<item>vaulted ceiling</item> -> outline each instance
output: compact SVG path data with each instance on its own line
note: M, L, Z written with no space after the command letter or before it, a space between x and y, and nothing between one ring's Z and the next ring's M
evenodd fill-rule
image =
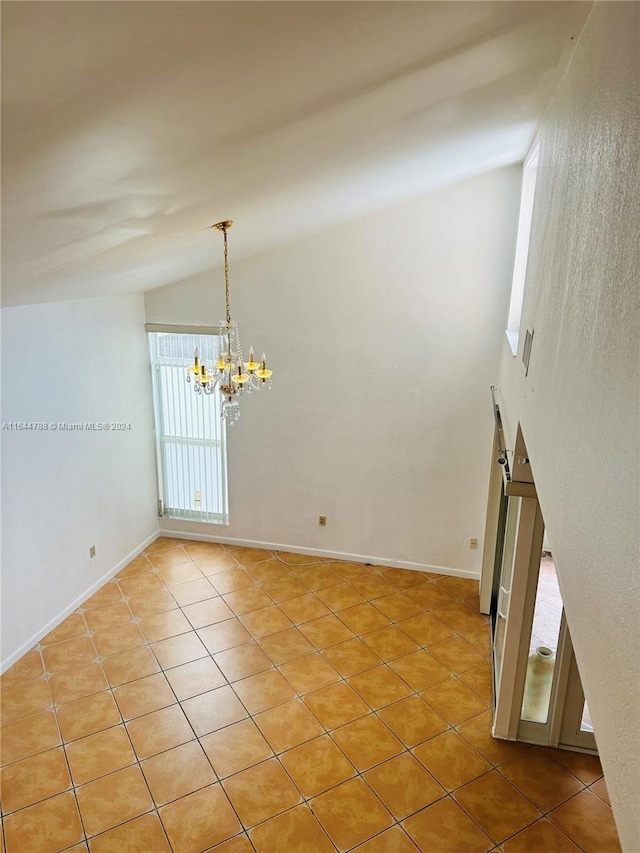
M143 291L187 278L219 262L219 243L207 227L221 219L234 218L233 257L246 255L461 178L522 159L588 13L587 2L126 2L3 2L2 66L3 302L7 305Z

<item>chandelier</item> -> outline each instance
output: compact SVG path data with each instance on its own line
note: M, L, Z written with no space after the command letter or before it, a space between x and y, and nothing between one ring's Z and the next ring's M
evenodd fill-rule
M200 362L199 353L196 348L194 355L194 364L189 367L187 373L187 382L193 381L195 393L209 395L217 391L222 395L221 416L229 426L238 421L240 414L239 399L245 391L249 393L264 387L271 389L271 378L273 371L266 368L266 354L262 353L260 362L255 360L253 346L249 350L249 360L244 363L237 324L231 320L229 290L228 249L227 231L234 223L230 220L217 223L212 227L223 233L224 243L224 268L226 319L218 324L218 356L209 371L204 362Z

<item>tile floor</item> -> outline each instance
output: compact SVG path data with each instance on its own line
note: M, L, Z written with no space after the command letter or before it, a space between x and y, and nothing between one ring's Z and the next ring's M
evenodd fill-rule
M319 853L354 850L364 853L483 853L497 850L506 853L603 853L620 849L600 765L594 757L498 741L490 737L491 675L488 626L478 611L474 581L263 551L160 538L2 676L2 836L0 848L9 853L56 853L64 850L97 853L203 853Z

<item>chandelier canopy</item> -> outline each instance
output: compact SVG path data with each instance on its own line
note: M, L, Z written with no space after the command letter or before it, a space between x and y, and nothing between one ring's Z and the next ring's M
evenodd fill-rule
M249 350L249 358L246 363L243 358L237 324L231 319L229 289L228 244L227 232L233 223L230 219L211 226L222 232L224 240L224 271L226 318L218 323L218 358L208 371L204 362L200 362L199 353L196 348L194 355L194 364L187 369L187 382L193 381L195 393L209 395L217 391L223 396L221 415L229 426L233 424L240 418L239 399L245 391L249 393L264 387L271 389L271 378L273 371L267 368L265 355L263 352L260 361L255 360L253 345Z

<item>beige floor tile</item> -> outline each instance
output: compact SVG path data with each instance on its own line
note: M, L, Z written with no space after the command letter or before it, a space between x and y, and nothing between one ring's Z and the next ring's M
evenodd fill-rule
M84 618L87 625L90 631L95 632L107 630L115 626L129 622L133 619L133 614L125 601L121 600L107 606L101 607L86 611Z
M429 805L446 794L444 790L411 754L404 753L364 773L364 778L396 820L401 820Z
M340 676L336 671L318 652L281 665L280 670L287 680L298 694L303 695L339 680Z
M342 578L333 569L323 565L324 566L294 567L293 570L294 574L311 590L315 592L334 586L342 582Z
M335 849L319 823L306 805L301 805L275 817L252 830L250 834L252 842L257 853L276 853L280 851L288 853L332 853Z
M91 839L91 853L134 853L172 853L159 819L156 814L146 814L99 835Z
M344 581L327 587L317 589L315 593L318 599L332 611L337 612L361 603L365 602L365 598L358 593L351 585Z
M37 649L33 649L24 655L3 674L0 677L0 684L4 690L18 686L35 679L39 679L44 673L44 667L41 652Z
M474 821L470 819L460 807L449 798L444 798L405 820L402 827L422 851L433 851L439 853L486 853L494 847L493 843Z
M288 566L299 566L310 565L319 563L319 558L314 555L308 555L292 552L276 551L277 559Z
M210 574L207 568L203 569L204 574L208 576L210 581L219 594L223 595L244 589L255 587L255 580L248 572L236 567L231 571L218 572L214 574Z
M295 698L295 692L280 672L274 669L270 669L234 683L234 690L251 715L256 714L287 702Z
M379 711L379 716L405 746L412 747L445 731L448 727L446 721L417 696L409 696L409 697L386 707Z
M132 577L124 578L118 581L118 585L124 595L128 598L134 598L138 596L150 595L162 591L165 587L161 578L154 572L147 572Z
M393 567L395 568L386 568L382 569L381 574L395 586L399 589L406 589L414 587L425 582L425 575L419 571Z
M127 720L147 714L164 707L174 704L176 700L164 674L158 673L115 688L113 692L123 718Z
M418 849L400 826L394 826L371 839L364 844L357 848L357 853L419 853Z
M471 632L476 629L481 628L488 627L488 617L473 609L461 601L456 601L441 607L433 610L432 615L457 633Z
M302 794L306 798L315 796L355 776L355 770L351 764L329 736L325 735L301 745L284 753L281 757L281 762Z
M602 767L598 756L589 754L557 749L545 748L545 752L552 758L584 783L588 785L592 783L603 775Z
M254 586L228 593L222 596L225 602L237 616L272 605L272 600L261 588Z
M253 721L248 718L201 738L201 744L210 760L218 776L223 778L239 772L264 761L272 755L272 750Z
M452 597L462 599L478 593L479 583L477 579L462 578L447 576L441 576L435 582L448 592Z
M271 605L246 613L240 617L240 621L249 632L253 638L257 639L274 634L292 627L292 622L277 605L271 604Z
M405 619L398 623L398 627L402 630L416 642L421 646L426 647L434 643L445 639L452 636L452 630L435 617L436 610L429 613L425 613Z
M334 615L328 615L312 621L302 624L299 629L302 633L316 649L324 649L330 646L333 646L353 638L353 632L342 622Z
M101 665L97 663L89 663L84 665L55 673L49 680L49 685L54 702L59 705L67 703L101 691L109 687Z
M340 611L340 620L346 624L354 633L359 635L387 626L391 624L390 620L378 609L367 602Z
M491 633L489 625L487 624L473 630L461 632L461 636L473 646L489 661L491 657Z
M183 611L189 620L194 629L204 628L233 618L234 614L221 597L217 596L188 605L183 608Z
M202 658L207 656L207 650L200 638L195 632L189 632L154 643L151 647L161 667L167 669Z
M312 801L312 810L336 846L341 850L348 850L357 845L362 843L390 826L393 822L392 816L376 796L360 777L348 781L322 794Z
M554 810L549 815L550 820L576 844L579 848L587 853L617 853L622 849L619 842L611 808L598 797L589 790L584 790Z
M236 562L240 565L247 566L265 560L272 558L272 552L265 549L252 548L243 546L227 546L229 552Z
M87 632L87 627L82 614L76 612L72 614L65 619L55 628L46 635L40 642L42 646L44 646L81 636ZM26 654L21 660L25 660L31 652Z
M151 809L153 804L139 766L134 766L123 769L82 786L76 790L77 797L84 826L88 835L98 834L144 813Z
M467 742L455 732L451 730L425 742L413 750L415 756L445 789L452 791L482 775L490 769L489 763L469 746Z
M397 587L381 575L373 573L367 576L359 578L354 577L349 580L357 591L367 598L373 600L393 593L397 591Z
M282 580L290 577L290 567L286 566L276 559L272 558L254 563L246 567L247 572L252 576L254 580L262 584L269 581Z
M179 547L169 547L157 552L150 552L148 558L153 567L157 569L162 569L190 562L191 558L184 548Z
M63 850L80 841L84 835L75 799L70 791L43 801L4 818L4 826L6 853L55 853L59 850Z
M150 648L146 645L121 652L115 655L105 658L102 662L103 669L110 685L114 687L160 672L160 667Z
M425 610L430 612L440 607L453 603L456 600L442 588L435 583L426 583L420 586L412 588L406 591L406 595L417 603Z
M141 554L128 563L115 577L117 579L134 575L139 574L146 571L150 571L152 568L151 564L148 558L145 554Z
M308 588L301 581L294 577L288 576L288 577L277 579L268 579L262 582L262 588L275 602L282 603L289 599L303 595L307 592Z
M399 628L393 625L363 635L362 639L382 660L387 662L406 655L419 649L418 644Z
M503 847L504 853L533 853L533 851L544 851L544 853L579 853L579 848L552 824L548 820L540 819L504 843Z
M248 716L246 710L230 686L222 686L182 702L182 707L198 737L227 726Z
M473 818L495 843L499 843L521 830L541 816L539 810L520 794L518 790L496 771L493 770L469 783L455 792L455 799Z
M429 652L454 674L458 675L485 662L485 656L461 637L453 636L446 640L442 640L429 646Z
M147 784L157 805L163 805L183 797L193 792L210 785L216 781L214 772L200 744L194 741L168 750L145 760L141 764Z
M359 639L355 638L324 650L323 655L343 677L348 677L380 665L382 659Z
M233 682L272 668L272 663L257 643L252 642L229 649L214 655L215 662L229 682Z
M67 743L108 728L121 723L121 715L111 692L106 691L77 700L62 706L57 711L58 721L62 738Z
M114 772L135 763L136 758L124 726L120 725L89 736L67 745L66 750L67 757L73 780L74 785L78 786Z
M576 794L584 787L578 779L538 748L534 748L518 756L509 760L500 766L500 771L515 787L544 812L549 811Z
M0 717L3 726L26 717L48 709L53 704L48 682L44 679L40 678L8 687L3 685L0 697Z
M86 611L95 608L107 607L108 606L122 600L123 592L118 583L112 581L105 584L95 593L82 603L82 609Z
M346 682L340 681L308 694L304 698L305 703L324 727L328 730L332 730L355 720L368 714L370 710L368 706Z
M151 543L145 548L143 553L146 555L150 555L158 551L170 548L175 548L180 544L179 540L173 537L160 536Z
M176 609L178 605L168 589L162 589L151 594L138 596L129 599L127 603L134 616L139 618L156 613L166 612Z
M172 610L167 612L143 617L140 621L140 627L144 634L148 642L152 643L192 631L192 626L188 620L180 610Z
M457 725L486 711L489 704L474 691L457 678L453 678L436 685L421 693L421 697L452 725Z
M171 593L179 605L184 608L189 605L217 597L217 593L213 586L207 578L203 577L197 577L199 578L175 585L171 587Z
M273 750L277 753L290 749L323 733L323 728L305 705L299 698L257 715L254 719L261 731Z
M423 610L422 606L403 592L396 592L375 600L375 607L391 620L397 622L421 614Z
M591 785L590 790L602 799L607 805L611 805L610 799L607 787L604 778L601 778Z
M231 802L245 827L250 827L267 820L299 803L300 795L278 761L274 758L252 767L226 779L222 784Z
M359 694L370 707L376 710L393 703L411 694L411 689L388 665L384 664L351 677L348 681L349 685Z
M493 711L489 710L456 727L458 732L483 756L492 764L497 765L531 748L528 744L496 739L491 736L492 716Z
M425 650L420 650L389 662L389 666L414 690L424 690L434 685L451 678L451 672Z
M67 790L71 784L63 747L58 747L14 763L3 768L0 775L1 785L2 809L5 814L29 806Z
M180 702L224 685L226 680L213 660L209 656L166 670L165 675Z
M458 678L470 687L486 701L491 704L493 700L493 669L491 663L486 663L462 673Z
M241 832L242 828L220 784L213 784L171 803L160 810L160 815L170 841L173 853L191 853L207 850Z
M175 587L191 581L203 580L205 576L194 562L190 561L170 566L158 568L157 573L164 583L171 589Z
M237 618L234 618L216 623L198 630L197 634L210 654L215 654L219 652L251 641L252 637Z
M308 592L305 594L290 598L281 602L280 608L293 623L297 625L318 619L324 616L329 615L331 611L322 602L317 596L312 593Z
M55 711L45 711L4 726L0 730L0 761L3 765L18 761L53 748L61 743Z
M118 626L116 630L112 628L100 631L93 635L92 639L100 656L105 657L112 655L129 648L140 646L145 644L145 638L137 624L125 623Z
M144 759L185 743L194 739L194 733L184 713L179 705L172 705L128 722L127 729L138 758Z
M194 561L204 574L210 578L225 573L229 574L234 571L240 571L238 564L228 553L221 553L214 555L194 555Z
M258 641L263 651L267 654L274 664L278 666L300 657L307 655L315 651L314 647L300 632L297 628L292 628L264 637Z
M358 770L365 771L378 764L393 757L403 751L402 744L375 715L368 715L348 724L332 732L332 737L348 758Z

